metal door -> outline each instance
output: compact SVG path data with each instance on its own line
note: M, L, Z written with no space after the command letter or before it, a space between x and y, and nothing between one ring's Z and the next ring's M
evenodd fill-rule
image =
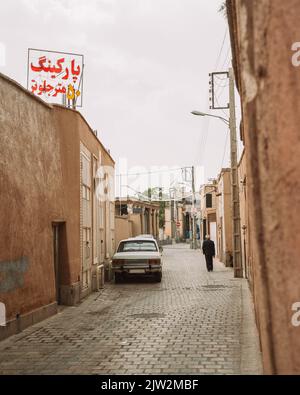
M59 243L59 225L54 223L53 228L53 247L54 267L55 284L56 296L56 300L59 305L60 303L60 288L59 290L60 284L60 272L59 251L60 248Z

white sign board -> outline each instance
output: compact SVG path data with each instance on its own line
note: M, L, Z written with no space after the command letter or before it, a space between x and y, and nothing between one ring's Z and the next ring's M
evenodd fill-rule
M44 100L49 103L65 104L66 100L76 104L76 107L82 107L82 101L83 72L84 62L83 55L35 49L28 49L28 64L27 89Z

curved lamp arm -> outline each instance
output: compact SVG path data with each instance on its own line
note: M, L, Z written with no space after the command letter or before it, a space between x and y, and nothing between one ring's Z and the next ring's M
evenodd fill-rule
M217 118L221 120L228 126L229 126L229 120L226 119L220 116L217 116L210 114L197 111L192 111L191 114L199 116L204 116L202 117L207 116Z

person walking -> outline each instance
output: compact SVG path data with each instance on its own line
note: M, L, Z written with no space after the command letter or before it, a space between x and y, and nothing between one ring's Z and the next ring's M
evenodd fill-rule
M213 259L215 256L215 245L213 241L211 240L209 235L206 235L205 240L203 243L202 248L203 253L205 256L207 269L209 273L213 271Z

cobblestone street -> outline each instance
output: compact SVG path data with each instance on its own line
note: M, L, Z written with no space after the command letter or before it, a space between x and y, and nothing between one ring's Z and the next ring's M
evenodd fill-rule
M202 253L182 244L164 248L163 280L160 284L151 280L137 279L117 284L106 284L104 289L98 293L94 293L77 306L62 308L58 314L0 343L0 374L202 374L261 374L261 362L250 296L246 280L234 279L232 269L228 269L216 261L214 273L207 273Z

